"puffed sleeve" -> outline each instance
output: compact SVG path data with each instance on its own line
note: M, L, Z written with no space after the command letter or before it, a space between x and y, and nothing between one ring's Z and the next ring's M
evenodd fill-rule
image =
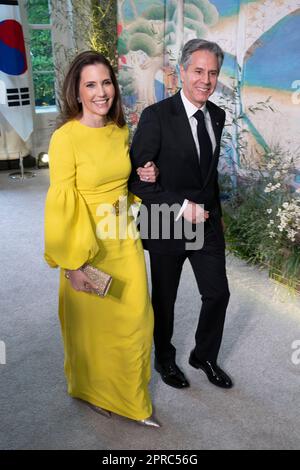
M53 135L50 142L49 153L50 179L50 187L47 194L45 209L45 258L47 262L51 267L55 267L59 266L66 269L74 270L80 267L89 260L93 259L96 255L99 249L96 237L87 207L85 201L76 188L76 172L75 157L71 141L69 135L60 128Z

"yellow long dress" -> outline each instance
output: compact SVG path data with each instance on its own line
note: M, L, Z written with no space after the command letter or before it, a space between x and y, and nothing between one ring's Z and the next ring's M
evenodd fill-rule
M59 310L65 353L65 370L69 394L116 413L137 420L143 419L151 415L152 407L148 391L150 376L150 357L153 329L153 312L147 288L147 276L141 239L121 236L118 228L115 238L105 235L105 217L117 221L122 216L115 213L112 204L128 194L127 183L131 168L128 150L128 127L119 128L113 123L101 128L90 128L73 119L54 132L49 147L50 167L50 187L46 198L45 219L45 259L51 267L61 267L60 279ZM77 269L87 262L112 275L113 281L108 295L104 299L89 293L75 291L64 275L64 269ZM110 212L101 215L99 208L104 203L109 204ZM129 228L132 223L132 218L129 214L124 219Z

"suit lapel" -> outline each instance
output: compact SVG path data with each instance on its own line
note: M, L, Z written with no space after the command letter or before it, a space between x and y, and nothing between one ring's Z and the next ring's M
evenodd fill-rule
M206 105L208 111L210 115L211 121L215 136L216 140L216 146L214 154L216 154L216 151L220 145L220 141L222 132L222 123L220 122L219 115L214 109L212 109L211 103L208 101Z
M175 134L179 143L180 148L183 150L184 157L193 169L193 171L198 171L200 176L200 168L198 155L190 124L179 92L173 96L171 103L171 107L173 118L170 124L174 126Z
M212 126L215 136L216 141L216 145L208 174L203 186L204 187L205 187L209 180L220 151L220 141L222 133L222 123L220 122L219 115L212 107L210 102L208 101L207 100L206 106L208 111L210 115Z

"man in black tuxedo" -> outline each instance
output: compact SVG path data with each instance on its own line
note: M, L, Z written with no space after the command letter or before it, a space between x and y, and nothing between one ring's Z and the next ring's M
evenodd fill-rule
M215 90L224 55L220 47L215 43L203 40L194 39L187 42L183 48L180 66L182 89L172 97L152 105L143 111L131 147L131 158L134 169L141 167L148 161L154 161L159 169L159 177L156 183L142 182L133 171L130 182L130 190L141 198L143 204L148 210L149 219L147 222L151 228L151 209L155 204L171 206L175 204L180 208L171 220L174 226L168 239L164 238L160 229L158 237L151 238L140 225L144 247L150 255L152 286L152 300L155 318L154 336L155 348L155 367L166 384L178 388L189 387L189 382L175 362L176 349L172 343L174 316L174 307L183 264L187 257L190 261L202 299L202 305L195 337L195 346L190 355L189 362L191 366L204 371L211 382L219 387L228 388L232 387L232 379L216 364L222 337L226 310L229 299L229 292L225 266L225 247L218 181L217 169L220 150L220 141L225 119L225 111L207 100ZM192 228L198 224L204 224L204 243L202 248L188 249L184 235L179 239L174 236L175 225L186 221Z

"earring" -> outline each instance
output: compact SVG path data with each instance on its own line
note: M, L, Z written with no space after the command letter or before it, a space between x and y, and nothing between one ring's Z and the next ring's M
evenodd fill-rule
M80 97L77 97L78 104L79 103L81 103L81 101Z

